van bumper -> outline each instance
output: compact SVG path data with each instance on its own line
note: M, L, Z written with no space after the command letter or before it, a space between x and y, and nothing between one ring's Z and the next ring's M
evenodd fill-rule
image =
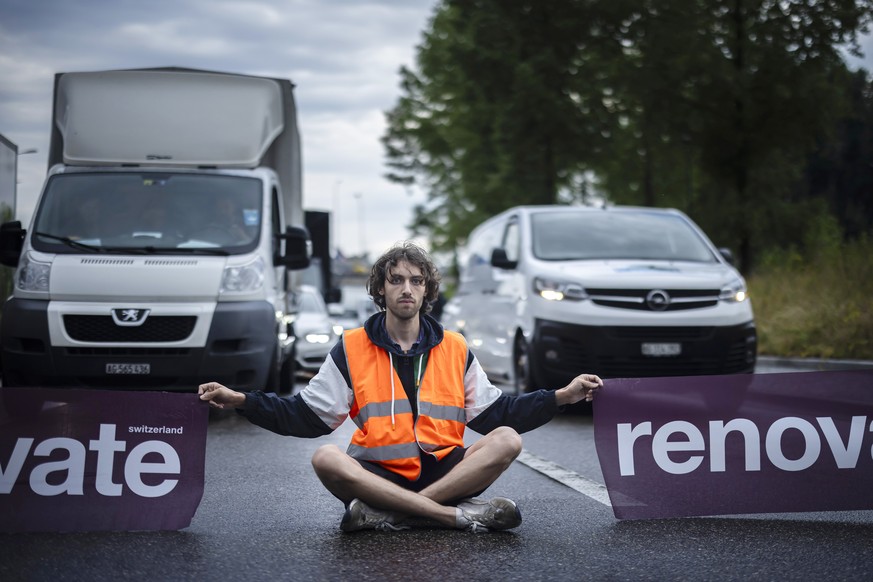
M275 310L268 302L230 302L218 303L213 314L206 345L202 347L179 347L180 342L164 345L131 343L127 344L94 342L75 346L51 346L47 315L49 302L11 298L4 306L2 318L2 369L4 386L100 388L126 390L155 390L195 392L201 382L216 381L239 390L264 389L270 367L277 353L278 338ZM142 364L148 364L148 374L109 374L107 364L136 364L129 369L143 370Z
M534 378L543 386L563 386L580 373L596 374L603 378L625 378L753 373L757 356L757 335L754 321L735 326L669 327L609 327L577 325L536 319L531 351Z

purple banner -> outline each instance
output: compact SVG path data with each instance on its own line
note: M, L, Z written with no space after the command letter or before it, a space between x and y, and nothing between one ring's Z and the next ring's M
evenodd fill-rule
M736 514L873 509L873 371L851 371L609 380L594 400L595 441L603 475L617 519L633 519Z
M0 388L0 532L177 530L189 525L203 495L208 407L194 394L65 389Z

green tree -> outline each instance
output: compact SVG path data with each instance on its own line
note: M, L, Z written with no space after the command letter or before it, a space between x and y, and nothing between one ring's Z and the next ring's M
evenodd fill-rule
M401 71L404 95L388 116L388 130L384 138L392 180L421 183L429 193L428 203L417 209L413 227L420 233L430 234L436 248L451 247L484 218L515 204L549 203L584 198L592 174L600 192L614 202L683 207L718 239L738 243L742 266L751 266L756 248L782 242L805 223L797 192L811 152L824 141L847 109L845 66L836 47L854 43L856 34L870 21L873 0L635 0L445 1L438 8L418 53L418 72Z
M847 115L840 119L833 134L819 141L807 164L804 179L798 183L795 196L801 199L825 199L828 203L828 208L839 222L847 239L855 239L873 231L873 155L873 82L865 70L846 74L847 98L850 104Z
M392 180L408 184L418 181L428 192L428 203L416 210L413 228L429 234L436 248L452 248L479 221L516 204L554 204L562 190L570 197L584 193L580 161L592 156L595 149L608 135L608 124L613 123L594 81L588 86L572 79L603 79L592 52L580 59L580 50L603 41L579 26L580 21L600 21L610 15L593 12L589 2L567 0L519 1L484 0L470 1L448 1L439 7L417 55L418 72L401 69L401 99L387 115L388 129L383 138Z
M615 87L625 120L623 133L595 166L612 201L677 206L686 210L718 238L739 243L741 264L748 268L754 261L754 249L779 242L773 222L789 223L788 234L804 226L792 193L802 176L807 156L835 125L846 106L840 82L846 69L836 47L854 41L856 32L869 21L871 3L847 1L826 3L756 0L680 1L635 2L636 8L619 30L625 50L621 61L613 67Z

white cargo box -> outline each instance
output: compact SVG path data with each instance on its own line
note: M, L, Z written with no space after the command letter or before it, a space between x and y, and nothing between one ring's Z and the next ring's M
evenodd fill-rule
M180 69L155 69L73 73L60 74L56 83L55 123L63 139L62 160L67 165L119 165L126 164L176 166L257 167L272 143L284 130L282 87L275 79Z

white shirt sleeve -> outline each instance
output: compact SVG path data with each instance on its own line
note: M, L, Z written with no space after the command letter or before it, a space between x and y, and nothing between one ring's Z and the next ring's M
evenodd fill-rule
M333 430L340 426L348 417L353 400L353 393L331 357L328 357L316 375L301 392L301 398L324 423Z
M464 377L465 393L465 403L466 421L468 423L474 419L483 411L491 405L502 395L502 391L493 385L481 367L475 356L472 356L472 362Z

